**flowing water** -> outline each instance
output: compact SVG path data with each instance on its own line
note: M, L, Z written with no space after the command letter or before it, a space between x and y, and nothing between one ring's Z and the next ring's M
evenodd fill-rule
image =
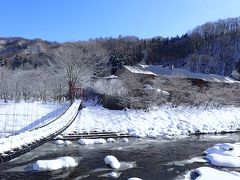
M30 179L72 179L76 180L83 179L112 179L107 177L107 173L114 171L104 163L104 157L108 155L113 155L118 158L121 164L121 168L117 172L119 176L118 179L127 179L131 177L138 177L145 180L155 180L181 179L187 171L203 166L212 166L206 162L189 162L188 160L194 157L203 157L202 154L203 151L217 143L228 142L236 142L240 141L240 133L232 133L234 134L216 135L207 135L193 136L175 140L149 139L142 139L141 141L136 138L130 138L128 143L121 142L120 138L114 143L81 146L75 142L70 146L64 146L56 145L52 142L47 143L43 146L39 147L34 150L11 161L0 164L0 179L21 179L25 180ZM48 172L36 172L32 170L32 164L38 160L54 159L63 156L73 156L79 163L77 167Z

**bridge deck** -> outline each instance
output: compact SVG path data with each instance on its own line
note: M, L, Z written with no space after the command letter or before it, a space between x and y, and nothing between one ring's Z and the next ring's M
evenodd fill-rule
M31 150L32 149L37 147L49 141L70 126L75 119L78 113L81 104L81 100L76 100L63 114L54 120L47 124L32 130L28 131L12 136L10 136L6 138L1 138L0 141L0 163L14 158Z

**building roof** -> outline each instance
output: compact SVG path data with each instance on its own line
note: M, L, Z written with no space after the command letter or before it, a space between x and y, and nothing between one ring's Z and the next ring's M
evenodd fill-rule
M173 69L159 65L143 65L139 64L138 66L123 66L133 73L146 74L148 74L158 76L170 76L186 78L201 79L205 81L221 82L230 83L236 83L234 82L240 83L240 81L238 81L228 76L225 76L213 74L205 74L193 73L187 70L178 68L173 68Z
M142 74L155 75L156 77L156 74L152 72L147 70L148 69L144 69L138 66L123 66L132 73L138 74Z

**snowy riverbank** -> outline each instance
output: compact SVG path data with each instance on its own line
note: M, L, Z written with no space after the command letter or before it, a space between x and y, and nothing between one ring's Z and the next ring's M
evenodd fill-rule
M198 133L209 133L232 132L237 131L240 127L240 108L234 107L224 107L220 109L214 108L201 108L180 107L174 108L167 106L153 108L148 111L142 110L128 110L124 111L110 110L104 108L100 106L88 106L82 110L76 120L64 133L65 134L76 132L83 132L100 131L98 132L107 131L129 133L137 137L157 137L157 136L169 138L176 136Z
M175 136L192 134L197 133L208 133L231 132L237 131L240 127L240 108L234 107L224 107L219 109L211 107L207 109L201 107L199 108L181 107L174 108L169 106L165 106L152 108L147 111L143 110L110 110L106 109L101 106L94 106L87 104L86 108L82 109L74 123L63 133L66 134L75 132L108 131L125 133L129 133L134 136L141 137L156 137L158 136L166 138L171 138ZM6 104L2 103L0 105L0 131L2 135L9 134L30 129L50 121L63 112L67 108L68 103L61 104L33 102L34 103L19 102L21 103L10 103Z

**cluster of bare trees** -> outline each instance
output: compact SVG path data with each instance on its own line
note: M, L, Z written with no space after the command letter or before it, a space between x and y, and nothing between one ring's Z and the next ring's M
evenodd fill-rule
M101 38L85 42L63 43L64 44L43 41L41 40L27 40L19 38L1 40L5 42L0 54L0 98L7 100L12 99L18 101L22 99L27 100L33 98L41 100L52 99L59 102L64 96L72 101L78 89L92 86L99 92L106 95L118 97L120 106L135 108L143 106L159 105L163 103L170 102L177 105L182 104L196 105L203 104L220 104L233 102L237 104L239 100L239 89L237 85L233 84L230 86L219 83L208 83L203 88L199 88L189 79L159 77L154 79L138 76L127 75L118 79L99 79L99 77L103 77L116 72L124 65L133 65L142 61L151 64L175 65L175 67L185 68L198 73L214 73L218 74L231 75L237 79L240 79L240 45L240 18L234 18L211 23L207 23L194 29L192 32L180 36L169 38L158 37L147 39L140 39L136 37ZM94 78L99 80L93 82Z
M87 43L66 43L62 45L52 49L48 54L50 58L57 60L50 65L28 70L19 68L14 70L8 69L5 67L0 67L0 98L6 101L10 99L15 99L16 101L23 100L35 99L44 101L49 100L60 101L65 98L71 101L73 101L75 94L79 89L88 87L92 85L92 80L96 77L100 76L106 72L101 71L101 67L106 65L108 60L106 51L100 47L95 43Z
M159 88L159 83L154 80L143 75L135 75L127 72L124 76L118 77L98 79L94 84L94 87L97 92L104 94L103 101L103 105L108 108L112 108L121 109L125 108L138 109L143 109L148 107L161 105L167 102L168 97L169 93Z
M60 101L63 96L66 89L61 85L64 84L63 78L61 74L57 74L51 69L47 69L30 70L26 71L20 70L15 70L14 73L8 70L3 70L1 67L1 72L0 79L1 77L0 86L0 98L5 100L6 103L9 100L13 100L17 101L24 100L30 100L30 99L46 101L52 99L50 100Z
M211 82L204 81L199 79L192 79L173 77L165 77L158 77L157 79L153 80L159 84L160 84L161 88L169 92L169 95L167 101L171 103L172 105L177 106L181 105L196 106L205 106L203 107L213 106L218 107L224 105L231 105L240 106L240 84L238 83Z

